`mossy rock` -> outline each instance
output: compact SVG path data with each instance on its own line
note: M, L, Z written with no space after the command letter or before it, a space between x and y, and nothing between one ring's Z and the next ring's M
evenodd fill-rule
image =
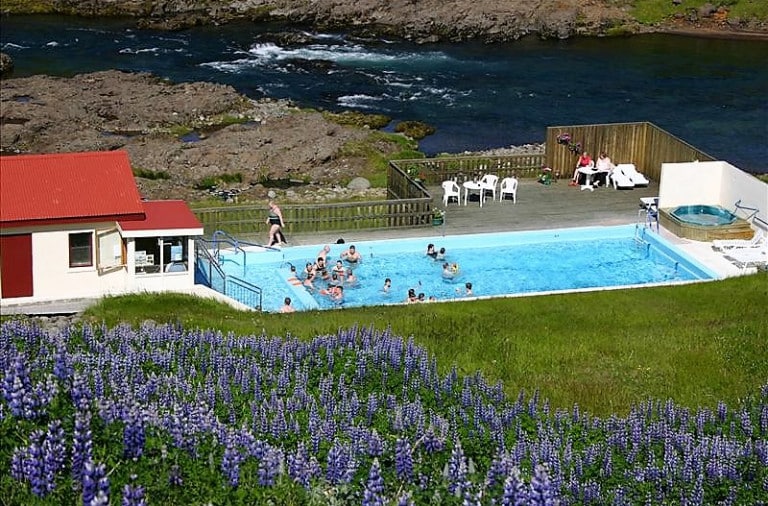
M341 125L356 126L361 128L366 127L377 130L382 128L389 124L391 120L388 116L377 114L367 114L357 111L345 111L341 113L332 113L328 112L322 113L325 119Z
M401 133L413 139L419 140L431 134L435 133L436 129L432 126L422 122L416 121L405 121L398 123L395 127L395 132Z

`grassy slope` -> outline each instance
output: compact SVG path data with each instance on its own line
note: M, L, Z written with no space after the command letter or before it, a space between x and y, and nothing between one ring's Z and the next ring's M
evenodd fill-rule
M241 334L295 335L305 339L355 325L390 328L395 335L411 336L437 356L439 367L446 372L454 363L461 372L481 371L490 381L503 380L508 394L515 396L521 388L530 393L537 388L556 407L570 408L575 403L595 414L625 413L631 404L648 398L669 399L694 408L699 405L715 406L718 400L732 402L768 382L768 332L768 274L762 273L753 276L694 285L548 296L297 313L288 315L238 312L220 304L176 295L142 295L107 299L87 312L86 317L112 325L123 320L135 324L148 319Z

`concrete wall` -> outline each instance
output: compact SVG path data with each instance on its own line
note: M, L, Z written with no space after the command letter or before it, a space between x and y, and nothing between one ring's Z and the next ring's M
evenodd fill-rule
M748 218L754 211L736 209L736 202L740 201L740 205L759 210L756 212L757 225L765 228L768 224L768 184L726 162L720 161L704 162L666 163L662 164L659 194L659 208L670 208L682 205L718 205L735 213L742 218Z

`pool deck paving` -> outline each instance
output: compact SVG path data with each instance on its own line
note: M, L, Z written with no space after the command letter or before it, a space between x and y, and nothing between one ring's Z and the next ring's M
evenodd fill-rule
M446 207L442 202L442 189L438 186L427 187L436 207L446 211L444 225L403 229L367 230L326 233L298 234L288 237L289 246L334 243L342 237L347 245L359 241L413 237L436 238L447 236L499 232L540 230L577 227L622 225L639 223L643 227L646 221L641 213L640 198L658 196L658 183L653 182L647 187L624 190L602 187L591 191L568 185L567 179L545 186L533 180L521 179L519 185L516 202L493 200L489 196L481 209L477 195L465 205L452 202ZM679 238L661 227L659 234L723 278L755 271L753 269L741 270L711 248L711 244ZM94 303L96 299L74 299L70 300L15 305L5 304L0 308L0 314L58 315L79 313ZM220 295L204 287L196 285L194 294L222 299Z

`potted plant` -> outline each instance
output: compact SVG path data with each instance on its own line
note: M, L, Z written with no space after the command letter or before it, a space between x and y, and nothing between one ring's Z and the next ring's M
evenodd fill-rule
M432 221L433 225L434 226L438 226L443 224L444 223L445 215L445 210L437 209L434 210Z

